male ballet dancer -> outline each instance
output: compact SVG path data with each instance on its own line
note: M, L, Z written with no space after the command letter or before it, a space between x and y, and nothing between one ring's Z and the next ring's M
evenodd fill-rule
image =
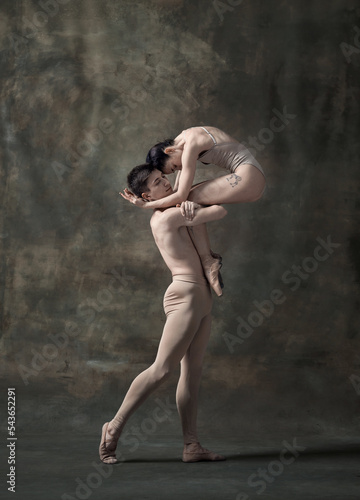
M221 206L217 205L205 207L187 200L180 206L154 210L150 223L154 239L165 262L172 274L173 279L164 296L164 308L167 318L154 363L135 378L114 418L103 425L99 450L100 458L103 462L112 464L117 462L115 450L122 431L131 414L140 406L155 389L161 385L180 364L181 370L176 392L176 402L182 425L184 444L182 460L188 462L225 460L225 458L202 447L199 442L197 434L197 417L198 395L204 355L210 334L212 299L210 287L204 275L200 259L188 231L193 226L223 218L228 212ZM145 164L134 168L128 175L128 184L131 191L137 196L149 201L158 200L172 193L172 187L165 175L151 165ZM182 213L187 213L188 220Z

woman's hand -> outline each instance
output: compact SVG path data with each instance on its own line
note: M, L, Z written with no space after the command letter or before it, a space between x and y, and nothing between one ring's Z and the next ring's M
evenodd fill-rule
M121 192L118 193L125 199L131 203L135 205L143 208L146 203L146 201L142 198L140 198L136 196L126 188L124 190L124 194Z
M187 200L183 202L182 202L180 206L181 213L186 219L187 220L191 221L195 218L196 210L202 207L202 205L200 205L194 202Z

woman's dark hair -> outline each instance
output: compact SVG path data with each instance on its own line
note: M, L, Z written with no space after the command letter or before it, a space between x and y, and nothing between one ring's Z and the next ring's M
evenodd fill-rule
M137 196L137 197L141 197L143 193L148 191L147 182L148 179L151 174L156 168L154 165L147 163L136 166L129 173L127 177L128 186L131 192Z
M158 169L162 172L166 160L170 157L164 151L164 149L170 146L174 146L174 139L168 139L155 145L150 149L148 153L146 158L146 162L154 165Z

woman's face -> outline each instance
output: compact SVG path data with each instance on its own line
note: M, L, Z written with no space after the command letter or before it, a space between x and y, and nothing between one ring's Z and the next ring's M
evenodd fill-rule
M178 170L181 170L182 166L181 161L182 154L182 150L178 149L175 150L168 153L169 158L167 158L166 162L163 168L163 173L167 175L173 173Z

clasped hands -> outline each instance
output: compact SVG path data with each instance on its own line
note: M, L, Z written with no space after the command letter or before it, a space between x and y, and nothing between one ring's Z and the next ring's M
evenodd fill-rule
M191 221L193 220L196 214L196 210L202 207L203 206L199 204L192 201L187 200L183 202L180 204L182 205L178 204L175 206L180 207L181 213L185 218L186 220Z

